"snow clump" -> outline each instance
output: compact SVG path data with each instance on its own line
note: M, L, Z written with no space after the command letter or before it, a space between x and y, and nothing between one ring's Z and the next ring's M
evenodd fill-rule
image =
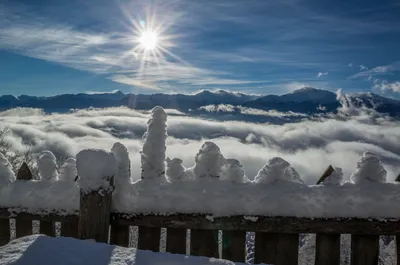
M166 159L167 165L167 167L166 174L170 182L178 182L184 180L185 180L185 176L186 168L182 165L183 161L181 159L177 158L172 159L168 158Z
M111 188L110 179L116 174L117 170L117 163L114 155L110 152L98 149L84 149L77 154L77 158L76 162L77 170L79 178L78 183L82 191L86 193L97 190L102 189L106 190Z
M69 157L61 167L60 170L59 180L64 181L74 182L77 176L76 159L71 157Z
M42 180L57 180L58 173L57 169L57 165L56 158L52 152L50 151L44 151L39 155L38 160L38 168L41 181Z
M279 157L275 157L270 159L266 165L260 170L255 178L255 182L258 183L270 184L274 183L283 182L304 183L301 179L299 175L294 168L290 167L289 163L283 159Z
M126 147L122 144L118 142L116 142L113 146L111 150L111 151L114 155L117 163L117 167L118 167L115 179L115 182L117 185L125 183L130 183L131 172L130 168L131 162L130 163L129 153Z
M241 163L236 159L226 159L224 164L222 167L221 180L224 180L229 181L233 183L239 183L248 182L248 179L246 175L243 167Z
M193 169L195 175L197 179L206 178L219 178L221 174L222 168L225 162L225 160L221 153L220 148L213 142L208 141L203 144L201 148L195 157L195 165Z
M327 177L323 180L322 184L325 185L334 185L338 186L342 184L344 175L342 169L343 168L338 167L334 167L334 171Z
M375 153L369 152L365 152L362 157L360 161L357 163L357 167L356 171L352 174L350 178L352 182L356 184L368 182L382 183L386 183L386 178L387 172L384 168L379 158Z
M147 131L144 135L145 140L141 154L142 174L142 179L154 179L161 178L165 176L165 155L166 147L165 143L167 135L166 124L167 119L167 115L162 107L157 106L152 109L151 114L151 118L148 122L148 127Z

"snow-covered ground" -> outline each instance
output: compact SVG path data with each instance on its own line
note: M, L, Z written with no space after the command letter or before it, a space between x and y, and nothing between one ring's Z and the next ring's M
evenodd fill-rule
M41 235L32 235L14 240L7 245L0 248L0 263L3 265L96 265L164 265L226 265L243 264L219 259L180 255L139 250L134 248L125 248L117 246L94 242L89 240L81 240L70 238L60 237L54 238Z

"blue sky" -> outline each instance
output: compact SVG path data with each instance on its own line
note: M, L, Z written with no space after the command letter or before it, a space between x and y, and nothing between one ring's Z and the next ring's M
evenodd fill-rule
M381 1L321 1L283 0L277 1L263 0L165 0L161 1L127 0L92 0L80 1L38 0L32 1L0 0L0 94L54 95L64 93L94 92L119 90L136 93L176 92L191 93L203 89L223 89L261 94L282 94L306 85L334 91L341 88L346 92L372 92L400 99L400 4L399 0ZM146 30L157 32L159 41L156 50L151 52L138 49L138 37Z

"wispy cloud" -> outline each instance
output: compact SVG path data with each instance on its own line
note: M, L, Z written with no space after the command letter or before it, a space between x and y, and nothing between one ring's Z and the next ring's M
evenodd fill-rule
M367 67L363 65L359 65L360 69L360 71L364 71L369 69Z
M319 78L323 76L328 75L328 72L320 72L317 74L317 78Z
M349 62L348 67L353 67L353 65L354 64L350 63Z
M362 71L356 74L349 77L349 79L353 79L366 77L370 77L379 75L391 74L392 73L400 70L400 62L395 62L393 63L388 65L378 66L368 70L369 69L362 65L360 65L360 67L362 70Z

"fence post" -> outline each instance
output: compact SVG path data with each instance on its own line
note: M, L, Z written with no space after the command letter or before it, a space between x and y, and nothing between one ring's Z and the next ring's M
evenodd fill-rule
M80 195L80 203L79 218L78 235L80 239L94 239L98 242L108 243L108 238L110 221L112 194L112 180L116 170L116 162L113 154L102 150L94 149L87 149L77 153L77 168L79 179L79 185L81 190Z
M21 217L16 217L15 226L16 224L16 238L18 238L23 237L28 235L32 235L32 220L28 219L25 219ZM17 178L16 176L17 181L25 181L32 180L32 174L28 166L24 161L17 173Z
M316 246L315 261L315 265L340 265L340 234L328 234L316 233ZM322 175L318 181L317 185L321 183L334 172L334 168L330 165L329 166Z

